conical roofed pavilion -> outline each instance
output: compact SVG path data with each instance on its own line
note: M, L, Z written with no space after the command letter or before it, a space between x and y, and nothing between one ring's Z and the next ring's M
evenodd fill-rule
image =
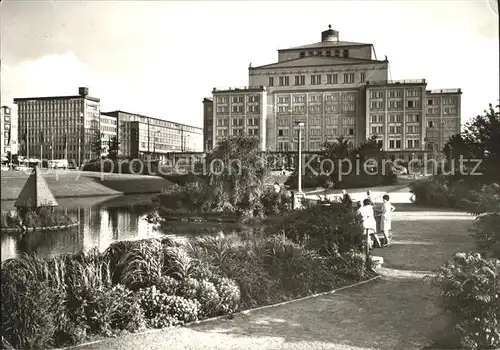
M24 186L18 198L15 203L15 207L20 208L29 208L52 207L59 206L49 187L42 175L39 167L35 167Z

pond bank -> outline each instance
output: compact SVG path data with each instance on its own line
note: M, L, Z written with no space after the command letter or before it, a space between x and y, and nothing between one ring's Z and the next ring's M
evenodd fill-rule
M59 171L45 171L41 171L45 180L56 198L69 198L107 196L112 196L132 194L160 193L172 185L172 182L158 176L154 176L123 174L103 174L102 179L100 173L73 170ZM2 172L1 183L1 200L4 201L17 199L31 172L15 171Z

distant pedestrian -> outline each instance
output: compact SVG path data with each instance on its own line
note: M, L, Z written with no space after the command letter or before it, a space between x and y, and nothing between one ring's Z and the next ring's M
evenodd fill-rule
M381 230L386 240L387 247L390 243L389 234L390 229L391 231L391 227L392 221L391 214L395 209L395 208L390 202L390 198L387 194L382 197L384 202L382 206L381 226Z
M351 197L345 189L343 190L342 191L342 202L346 207L351 208L352 208L352 206L353 202Z
M373 236L379 247L382 245L376 233L376 222L374 216L374 212L373 208L368 199L363 200L363 206L357 210L357 214L361 216L363 226L364 234L368 232L368 236L373 235ZM368 241L370 241L370 237L367 237Z
M281 189L281 188L278 182L275 182L274 185L274 192L276 193L280 193Z
M373 206L374 205L371 192L370 190L367 190L366 194L367 193L366 201L367 200L369 201L369 205Z

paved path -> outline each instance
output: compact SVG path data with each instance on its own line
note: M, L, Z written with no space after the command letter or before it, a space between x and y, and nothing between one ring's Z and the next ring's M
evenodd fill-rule
M471 249L473 245L467 231L474 219L466 214L448 211L415 210L414 204L394 203L397 208L405 208L405 211L396 211L393 215L393 245L385 249L377 249L372 252L385 258L384 266L380 271L382 278L378 280L328 295L240 315L231 320L219 320L183 328L171 329L144 334L130 335L83 347L83 349L419 349L428 344L433 333L442 329L443 322L431 299L431 289L421 281L428 270L435 269L457 252ZM409 198L408 191L401 190L402 198Z

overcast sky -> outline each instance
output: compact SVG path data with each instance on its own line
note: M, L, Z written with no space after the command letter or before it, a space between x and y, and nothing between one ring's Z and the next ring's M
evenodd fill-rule
M481 113L489 103L496 103L499 95L499 64L498 11L495 0L443 1L420 0L410 1L260 1L184 2L162 1L89 1L85 2L4 0L1 5L1 48L2 62L1 103L11 103L14 97L65 95L76 94L78 86L88 86L92 96L101 98L101 111L118 109L202 126L202 98L211 96L212 87L234 87L248 85L248 63L254 66L277 62L277 49L301 45L320 41L320 34L329 24L340 33L340 40L374 43L378 59L389 56L391 79L427 79L428 88L462 88L462 117L469 118Z

